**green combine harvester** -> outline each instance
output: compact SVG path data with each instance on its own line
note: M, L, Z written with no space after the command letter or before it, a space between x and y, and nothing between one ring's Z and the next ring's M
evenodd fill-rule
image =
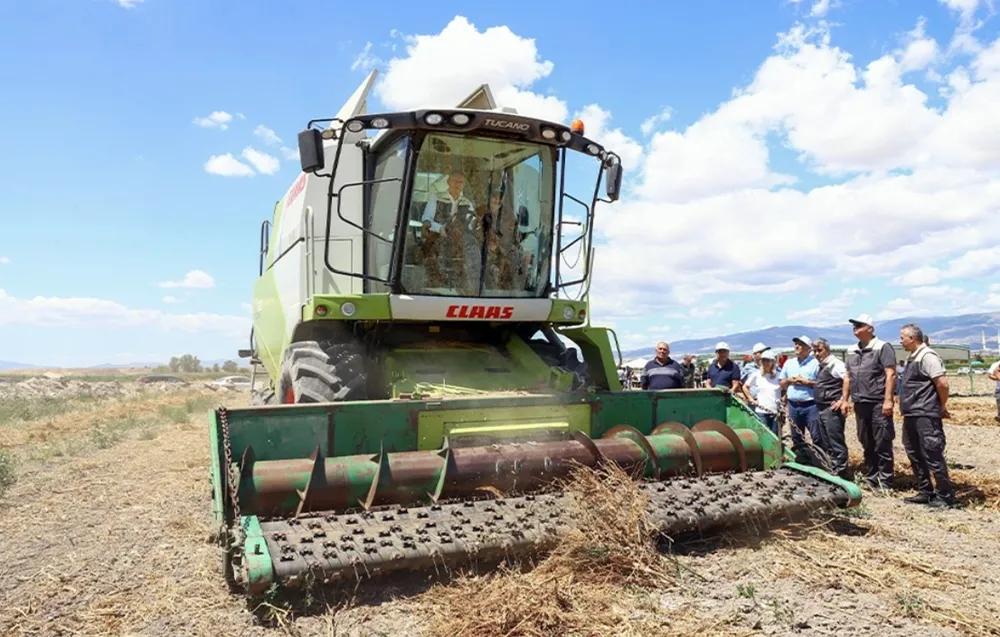
M268 390L254 392L251 407L216 409L210 426L213 502L230 583L246 594L457 564L482 563L549 549L574 523L565 495L552 486L574 466L612 462L641 478L637 485L649 496L651 517L667 535L778 521L820 509L855 506L862 496L858 488L818 469L793 462L793 456L746 407L723 390L624 391L617 377L615 332L590 325L588 301L595 207L618 199L623 173L618 155L587 138L579 120L569 127L496 108L488 86L482 86L455 108L366 114L373 71L332 120L313 120L297 139L302 171L261 229L260 275L254 286L252 348L239 352L269 376ZM568 192L584 178L572 158L598 167L593 193L577 197ZM574 269L565 265L573 253L583 257Z

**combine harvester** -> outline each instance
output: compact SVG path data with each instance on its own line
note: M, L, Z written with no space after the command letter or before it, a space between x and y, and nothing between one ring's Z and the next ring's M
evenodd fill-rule
M302 171L261 229L260 275L254 286L252 348L239 353L267 371L270 389L255 393L251 408L216 409L210 429L214 512L224 547L226 576L235 588L249 595L282 588L522 555L549 548L574 524L566 495L551 486L574 466L613 462L635 475L650 501L650 516L667 535L773 522L819 509L855 506L862 496L855 485L799 463L744 405L722 390L623 391L616 373L613 330L589 325L588 298L596 204L617 201L623 176L618 155L585 137L582 122L568 127L497 108L485 84L456 108L366 115L372 72L333 120L313 120L297 139ZM592 194L576 198L566 190L581 177L565 168L572 154L592 159L598 173ZM561 264L568 253L584 255L575 277Z

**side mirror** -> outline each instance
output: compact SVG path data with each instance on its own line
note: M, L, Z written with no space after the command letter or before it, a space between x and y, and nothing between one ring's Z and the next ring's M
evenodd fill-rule
M612 201L617 201L619 197L620 193L623 174L622 168L620 163L616 163L607 168L606 185L606 194L608 199Z
M321 131L311 128L303 131L298 134L298 145L301 168L303 172L309 173L313 173L321 169L325 166L325 162L322 136Z

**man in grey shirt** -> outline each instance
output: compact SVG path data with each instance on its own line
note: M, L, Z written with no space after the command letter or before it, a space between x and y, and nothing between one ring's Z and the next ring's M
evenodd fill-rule
M893 417L896 356L892 345L874 336L873 318L865 313L849 320L859 342L849 347L845 355L845 363L848 371L847 388L849 399L853 401L858 439L863 448L867 483L870 488L892 489L894 473L893 442L895 435Z
M900 390L900 409L903 416L903 443L917 482L918 494L904 499L907 503L923 504L937 508L953 506L956 502L954 488L950 479L944 453L946 441L942 418L951 418L946 406L950 389L945 374L945 367L939 355L925 344L921 329L916 324L906 324L900 330L900 341L904 349L909 352Z

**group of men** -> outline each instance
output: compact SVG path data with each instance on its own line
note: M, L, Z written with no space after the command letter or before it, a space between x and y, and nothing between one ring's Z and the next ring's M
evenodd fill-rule
M857 426L857 437L863 449L866 483L873 489L892 489L894 476L893 441L895 437L896 355L892 344L875 336L873 317L863 313L849 320L858 341L849 347L843 361L832 354L829 341L801 336L793 339L794 353L779 367L776 352L761 342L752 349L753 360L742 369L730 357L729 347L724 341L716 344L716 357L708 367L706 386L725 388L748 403L764 424L780 436L780 415L784 415L790 426L793 451L808 450L804 435L829 458L832 472L847 480L848 450L845 435L846 416L853 411ZM903 325L898 338L907 355L898 395L903 422L903 445L917 480L918 493L904 501L938 508L953 506L957 500L944 457L945 437L942 420L950 417L947 408L949 389L942 358L932 350L918 324ZM647 363L640 377L640 388L654 390L687 388L689 356L683 365L670 358L668 343L657 343L655 358ZM997 379L998 419L1000 415L1000 368L991 369L991 378Z

